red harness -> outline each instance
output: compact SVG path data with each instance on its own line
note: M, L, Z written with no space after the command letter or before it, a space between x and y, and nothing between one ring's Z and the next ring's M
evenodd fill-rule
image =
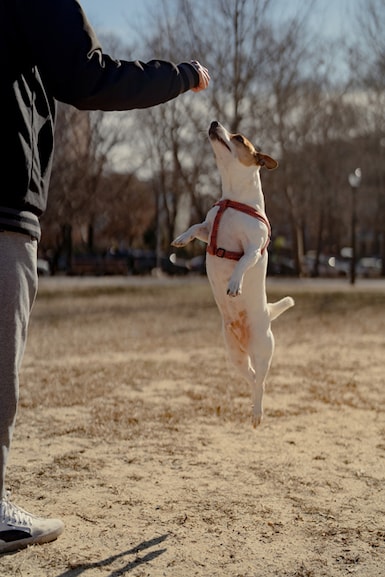
M217 235L221 218L224 212L228 207L245 213L261 221L267 226L268 232L268 238L262 249L262 254L266 249L270 241L271 229L269 221L255 209L245 204L227 199L224 199L214 204L214 206L218 206L219 208L216 214L213 225L211 235L210 242L207 247L207 253L216 256L233 260L240 260L244 253L226 250L226 249L217 247Z

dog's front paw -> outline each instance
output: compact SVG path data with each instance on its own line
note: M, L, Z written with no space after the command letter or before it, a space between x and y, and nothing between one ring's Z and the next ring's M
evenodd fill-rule
M227 290L227 295L234 297L235 297L241 294L242 292L242 288L240 284L240 283L232 281L230 279Z
M172 246L178 247L182 247L186 245L190 241L189 234L188 236L185 232L174 239L171 243Z
M234 275L230 277L228 284L227 290L227 294L230 296L235 297L241 294L242 292L242 284L243 277L239 278L239 276L238 275Z

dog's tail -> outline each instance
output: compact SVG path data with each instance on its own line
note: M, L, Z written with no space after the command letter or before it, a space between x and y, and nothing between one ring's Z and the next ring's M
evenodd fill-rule
M288 309L292 307L295 303L292 297L287 296L274 303L268 303L268 308L271 322L275 319Z

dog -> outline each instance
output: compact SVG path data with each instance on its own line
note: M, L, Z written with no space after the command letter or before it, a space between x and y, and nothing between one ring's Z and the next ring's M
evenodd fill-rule
M279 163L268 155L258 151L246 137L239 133L231 133L215 120L210 124L208 135L215 157L221 181L222 197L208 212L204 221L191 227L172 241L173 247L183 247L196 238L207 243L206 258L206 269L213 296L222 318L222 327L229 360L250 385L253 408L252 413L252 424L255 429L260 424L263 414L263 394L274 351L275 342L270 323L295 303L289 295L274 303L267 303L266 280L270 234L270 225L265 212L265 205L260 176L261 166L273 171Z

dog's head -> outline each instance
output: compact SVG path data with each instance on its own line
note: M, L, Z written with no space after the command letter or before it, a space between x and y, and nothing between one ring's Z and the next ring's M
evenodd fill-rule
M246 137L239 133L229 133L218 121L213 121L210 126L208 131L210 142L217 160L219 170L224 166L228 166L234 163L239 163L243 166L256 168L265 167L269 170L273 170L278 166L278 162L268 155L258 151Z

